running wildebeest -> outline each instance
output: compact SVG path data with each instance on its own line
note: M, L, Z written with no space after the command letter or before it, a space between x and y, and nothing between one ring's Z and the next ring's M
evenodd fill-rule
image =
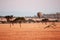
M44 29L51 27L55 29L54 26L56 26L55 22L50 23L52 24L47 25Z
M9 22L13 24L15 23L19 23L20 25L20 29L21 27L21 23L24 22L25 22L25 18L23 17L15 17L17 18L12 21Z

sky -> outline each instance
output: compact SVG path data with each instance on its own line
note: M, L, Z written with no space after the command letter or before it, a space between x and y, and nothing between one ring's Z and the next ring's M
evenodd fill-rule
M8 15L21 16L33 16L37 14L37 12L41 12L46 14L53 13L60 12L60 0L0 0L0 14L1 16Z

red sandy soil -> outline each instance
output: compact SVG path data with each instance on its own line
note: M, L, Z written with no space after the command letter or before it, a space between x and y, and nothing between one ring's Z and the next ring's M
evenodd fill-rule
M21 28L20 28L19 24L14 24L14 25L11 25L11 27L10 27L10 24L0 24L0 40L60 40L60 22L55 23L56 24L56 26L53 26L54 28L51 27L48 27L48 28L44 29L46 26L52 23L51 23L48 22L47 25L44 23L42 24L42 23L23 23L21 24ZM54 28L55 28L55 29Z

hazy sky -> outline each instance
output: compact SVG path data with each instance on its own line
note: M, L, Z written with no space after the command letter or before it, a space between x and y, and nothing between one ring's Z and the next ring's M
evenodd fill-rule
M0 15L9 15L22 16L31 16L36 15L37 12L49 13L60 12L60 0L0 0Z

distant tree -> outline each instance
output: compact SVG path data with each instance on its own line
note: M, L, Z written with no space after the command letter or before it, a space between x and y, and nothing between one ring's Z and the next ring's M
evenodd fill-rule
M40 19L42 15L42 12L38 12L37 15Z
M57 16L57 20L59 20L60 16L60 12L57 12L56 15Z

